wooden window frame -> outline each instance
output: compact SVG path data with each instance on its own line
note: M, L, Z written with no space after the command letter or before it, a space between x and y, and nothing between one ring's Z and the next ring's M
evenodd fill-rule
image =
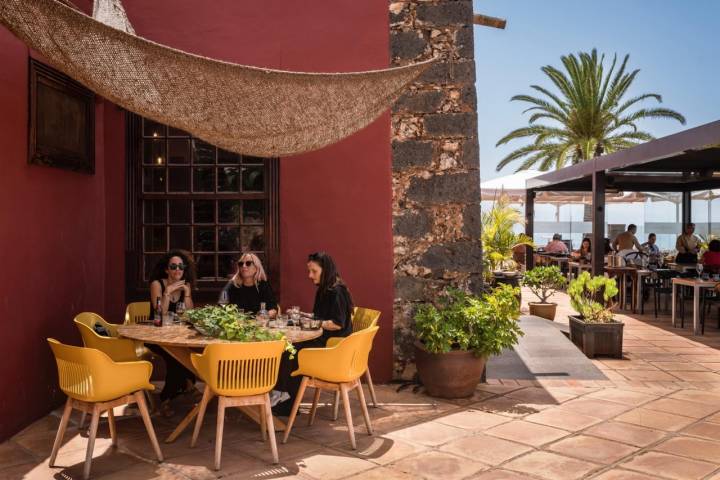
M281 289L280 277L279 204L279 158L265 159L265 193L143 193L143 151L142 117L126 111L126 302L143 301L149 299L149 287L143 277L143 199L152 199L231 200L240 197L245 200L260 199L266 200L264 232L266 262L265 267L271 284L278 297ZM197 283L193 296L197 303L214 303L217 299L220 289L225 285L226 281L205 281ZM216 240L215 255L222 254ZM191 220L190 227L197 225ZM193 167L188 165L191 172Z

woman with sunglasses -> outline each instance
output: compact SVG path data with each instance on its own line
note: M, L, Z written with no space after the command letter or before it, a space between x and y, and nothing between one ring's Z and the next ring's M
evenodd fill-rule
M150 278L150 303L151 307L150 318L154 315L157 298L161 299L162 313L176 312L177 304L183 302L188 310L194 307L191 295L191 287L195 280L195 266L189 253L182 250L172 250L160 258L153 268ZM161 402L160 409L162 414L166 416L172 416L173 412L170 406L170 401L180 393L197 391L194 386L195 378L193 374L163 349L156 345L148 345L149 349L163 358L166 364L166 373L165 384L160 394Z
M260 259L254 253L244 253L237 262L237 271L222 291L228 302L247 312L260 312L261 303L264 303L270 317L274 317L277 313L277 302Z

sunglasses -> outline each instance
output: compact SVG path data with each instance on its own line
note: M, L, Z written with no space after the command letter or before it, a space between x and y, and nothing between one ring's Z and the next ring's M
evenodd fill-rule
M254 265L254 262L252 261L244 261L246 262L239 261L238 264L238 266L242 266L249 267Z
M172 263L168 265L168 269L173 270L179 270L183 271L186 267L184 264L180 263L178 264Z

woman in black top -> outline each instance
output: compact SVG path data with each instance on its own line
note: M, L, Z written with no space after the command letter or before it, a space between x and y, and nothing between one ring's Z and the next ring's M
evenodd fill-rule
M237 263L238 270L223 290L227 296L228 303L233 304L248 312L259 312L261 303L265 303L266 309L272 318L277 314L277 302L260 260L255 254L247 253L241 256Z
M317 287L313 311L314 317L322 320L323 335L317 339L300 343L295 345L296 349L325 347L329 337L346 337L352 333L352 321L353 301L349 291L340 276L333 260L329 255L323 252L310 254L308 261L308 277ZM273 407L273 411L276 415L287 416L290 412L299 388L301 376L291 377L290 373L298 368L297 356L291 361L288 356L284 355L281 362L279 375L275 390L287 392L289 398Z
M194 307L190 290L195 280L195 267L190 254L182 250L172 250L160 258L154 267L150 277L150 291L151 319L154 314L157 298L161 299L162 313L175 312L177 304L182 301L188 310ZM161 402L161 412L167 416L172 416L173 412L170 406L171 399L184 391L194 391L195 378L193 374L163 349L156 345L148 345L149 349L163 358L166 364L166 373L165 384L160 394Z

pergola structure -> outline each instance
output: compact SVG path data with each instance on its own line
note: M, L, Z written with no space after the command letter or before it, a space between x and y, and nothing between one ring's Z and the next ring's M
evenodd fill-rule
M637 192L682 192L682 224L691 222L691 195L693 191L720 188L720 120L704 125L610 154L596 158L527 180L526 185L526 233L532 237L534 228L534 203L537 193L545 191L591 192L592 216L592 274L602 274L604 267L605 193L622 191ZM533 267L533 251L528 247L526 262L529 269Z

